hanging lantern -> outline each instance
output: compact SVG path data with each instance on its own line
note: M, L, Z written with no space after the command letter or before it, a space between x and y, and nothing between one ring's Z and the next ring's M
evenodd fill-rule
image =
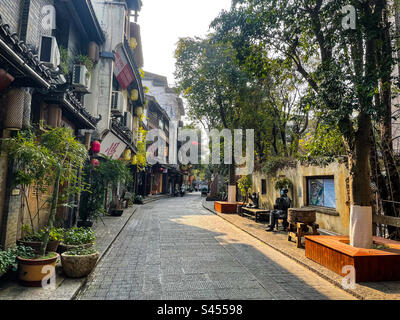
M143 107L136 107L135 112L136 116L140 117L143 113Z
M133 50L136 48L138 44L137 40L133 37L131 37L130 40L130 48Z
M22 129L23 125L23 118L25 103L25 91L19 88L13 88L8 92L6 104L7 106L7 112L4 124L4 127L10 130L18 130Z
M99 153L101 148L101 145L99 141L94 141L93 143L92 141L91 149L93 153Z
M137 89L133 89L131 92L131 100L133 101L137 101L139 97L139 93Z
M130 149L126 149L124 152L124 153L123 157L125 161L130 161L131 159L131 151Z
M99 160L97 159L92 159L90 163L95 167L98 167L100 164Z
M135 154L132 158L131 164L134 165L138 164L137 163L137 157Z

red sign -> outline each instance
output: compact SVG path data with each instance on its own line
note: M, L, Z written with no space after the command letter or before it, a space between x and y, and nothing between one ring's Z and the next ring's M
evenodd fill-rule
M127 89L130 84L134 81L134 75L128 62L128 60L126 56L122 46L120 46L116 51L114 54L115 58L114 73L117 79L123 90Z

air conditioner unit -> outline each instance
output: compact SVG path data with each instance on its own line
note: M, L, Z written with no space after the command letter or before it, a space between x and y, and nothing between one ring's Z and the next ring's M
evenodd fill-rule
M88 80L87 74L88 72L86 66L82 65L74 65L73 69L72 84L73 85L87 88L88 86L89 78Z
M115 114L119 114L122 115L123 113L124 98L121 92L117 91L113 91L112 93L111 108L111 112Z
M39 55L40 61L45 63L47 66L52 67L56 67L61 64L60 53L58 47L57 42L55 37L47 36L41 36L41 39L39 51Z

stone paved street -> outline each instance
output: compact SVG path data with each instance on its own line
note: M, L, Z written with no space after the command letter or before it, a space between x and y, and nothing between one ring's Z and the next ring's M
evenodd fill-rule
M132 300L151 299L171 299L175 300L192 299L283 299L287 300L342 299L355 299L353 297L307 269L219 217L202 208L200 194L194 193L184 197L164 199L143 206L137 210L89 279L87 285L77 299L128 299Z

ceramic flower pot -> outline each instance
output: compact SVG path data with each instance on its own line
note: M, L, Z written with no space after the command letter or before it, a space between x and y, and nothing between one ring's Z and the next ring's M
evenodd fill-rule
M96 265L97 261L99 257L99 253L97 252L92 254L86 255L70 255L66 252L61 254L61 258L63 270L67 277L74 278L80 278L89 275Z
M40 250L42 243L43 242L35 241L28 241L18 240L17 243L18 245L22 245L26 247L30 247L35 250L35 251L37 254ZM49 241L46 248L46 252L56 252L60 243L59 241Z
M33 287L42 287L42 283L45 277L49 278L49 274L53 271L54 273L58 257L60 256L54 252L55 256L47 259L25 259L21 257L17 257L18 265L18 275L20 283L24 286Z

